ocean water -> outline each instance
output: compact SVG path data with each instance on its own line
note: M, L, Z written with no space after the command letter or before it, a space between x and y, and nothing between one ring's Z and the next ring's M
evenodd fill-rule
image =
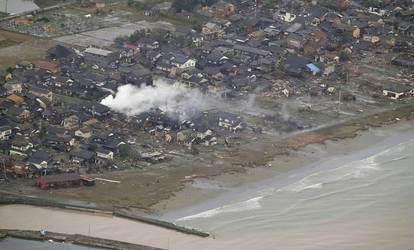
M253 189L240 189L229 194L209 208L203 210L199 207L166 215L179 224L213 232L218 241L223 240L223 245L210 249L385 249L414 249L414 133L408 133L386 135L384 141L365 150L354 152L349 155L324 159L307 167L307 170L296 171L270 179ZM209 207L207 202L203 207ZM217 205L225 200L224 204Z

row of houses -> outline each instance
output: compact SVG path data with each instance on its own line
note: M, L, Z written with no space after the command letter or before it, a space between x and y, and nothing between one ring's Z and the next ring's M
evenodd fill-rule
M48 51L48 58L42 61L18 63L13 71L5 76L6 83L0 87L0 132L1 148L4 153L37 170L66 166L93 167L111 164L119 158L132 129L140 128L154 136L162 136L166 141L189 145L196 143L210 146L219 143L221 138L248 130L254 130L239 116L229 112L196 110L185 120L173 118L158 108L131 118L115 112L100 103L103 98L116 92L119 86L130 84L138 86L153 85L153 76L161 76L169 78L205 92L214 93L226 99L237 99L253 93L287 98L295 93L310 94L313 87L320 89L320 94L331 94L335 88L331 86L311 86L312 81L323 79L336 84L340 81L342 64L348 60L357 60L368 53L389 53L395 55L391 62L403 68L412 69L412 27L409 13L412 3L393 3L380 8L341 1L313 1L309 4L281 3L277 9L264 8L259 2L244 1L240 3L220 1L215 5L203 10L210 18L199 31L185 27L177 27L175 31L143 32L135 39L125 39L115 47L107 48L91 47L79 50L59 45ZM395 99L413 96L413 84L396 82L381 86L380 94ZM313 126L299 120L274 118L296 129L304 129ZM145 152L143 158L151 156L161 160L158 152Z

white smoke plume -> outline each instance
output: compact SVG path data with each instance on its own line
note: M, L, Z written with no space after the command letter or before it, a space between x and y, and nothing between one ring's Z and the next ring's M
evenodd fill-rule
M101 101L101 104L105 105L118 112L124 113L129 116L139 115L152 109L158 108L167 113L176 115L179 114L180 118L191 109L203 109L207 104L206 96L197 90L195 89L191 89L179 84L169 84L161 80L156 80L153 86L145 86L139 87L129 84L118 87L117 93L114 95L109 95Z

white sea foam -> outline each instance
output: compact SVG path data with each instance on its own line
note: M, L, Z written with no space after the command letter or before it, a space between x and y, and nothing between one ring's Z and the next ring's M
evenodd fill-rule
M317 196L310 197L302 200L302 202L307 202L317 200L328 197L344 193L349 192L349 191L361 188L364 188L373 185L373 183L369 182L371 183L366 183L358 186L348 187L341 189L336 190L325 193L318 194Z
M286 187L280 189L277 191L300 192L311 189L320 189L324 187L322 185L355 178L361 178L365 177L371 173L376 172L381 170L375 159L382 153L371 156L365 159L352 162L333 169L319 171L305 177L299 181L286 186Z
M176 221L183 221L196 219L203 218L209 218L225 213L230 213L248 211L258 209L262 208L261 207L260 201L264 198L263 196L259 196L248 200L232 204L227 205L213 209L209 210L193 215L192 215L177 219Z
M313 189L321 189L324 185L340 181L345 181L351 179L357 179L367 177L372 174L382 171L381 167L384 163L406 159L408 157L403 157L391 158L391 161L388 157L398 153L405 149L414 142L414 138L405 142L400 143L393 147L387 149L361 160L354 161L332 169L318 171L307 176L298 181L281 188L277 189L268 188L263 194L270 195L273 190L273 193L282 192L292 192L296 193ZM387 157L386 160L382 157Z

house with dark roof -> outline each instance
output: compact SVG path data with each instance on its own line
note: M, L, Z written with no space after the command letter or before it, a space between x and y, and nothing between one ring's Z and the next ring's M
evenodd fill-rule
M9 140L11 138L12 134L12 128L9 126L0 126L0 141Z
M240 131L244 129L245 127L245 125L241 117L238 116L234 114L227 112L219 112L217 113L218 119L218 124L216 124L220 127L235 133Z
M260 49L254 47L239 45L234 45L233 49L236 54L248 55L254 57L263 57L270 56L273 54L269 51Z
M94 152L87 150L78 150L70 153L70 158L72 162L81 166L87 166L92 164L95 162L95 158L96 154Z
M225 18L235 14L235 6L232 4L221 0L206 8L208 9L208 13L213 16L221 18Z
M302 77L304 73L305 73L307 69L306 65L310 63L310 60L304 57L299 56L290 54L292 55L288 55L284 63L285 72L289 75L291 76L298 77Z
M207 61L207 63L214 65L221 65L225 63L230 59L218 51L214 50L213 52L208 55L206 59Z
M11 120L18 123L22 123L26 121L29 121L31 117L31 114L29 110L22 108L14 106L12 106L6 109L8 110L5 113Z
M304 44L305 44L306 40L307 39L303 36L297 34L291 33L293 34L289 34L286 39L287 47L293 49L302 49Z
M152 38L148 37L143 37L138 40L137 43L138 48L146 50L154 50L159 48L160 47L159 42Z
M391 99L395 100L403 98L409 96L414 96L414 87L399 83L392 83L385 85L383 88L383 95Z
M219 24L212 22L207 22L202 28L202 34L204 38L204 40L211 40L219 38L222 38L225 34L225 32L223 28Z
M5 87L1 86L0 87L0 97L6 97L8 95L8 91Z
M47 89L41 88L31 85L29 89L29 93L34 95L35 96L39 97L43 97L47 99L50 102L54 101L53 100L53 92Z
M110 115L111 111L110 108L102 104L98 103L85 103L83 106L83 110L94 117L102 119Z
M194 59L181 54L174 54L171 58L171 64L181 71L187 70L191 70L195 68L196 64L197 61Z
M107 160L113 160L114 155L113 151L106 149L102 147L100 147L96 149L96 156L99 158Z
M11 144L9 152L10 155L18 155L23 157L27 157L31 152L34 146L31 142L29 138L24 136L16 136L11 140Z
M43 169L48 167L48 165L51 161L51 157L49 153L45 151L41 151L39 150L34 153L27 159L26 163L29 165L36 167L38 170Z
M45 141L49 147L62 152L69 152L72 148L75 142L75 140L72 136L68 135L62 136L58 136L54 134L48 134L45 139Z

